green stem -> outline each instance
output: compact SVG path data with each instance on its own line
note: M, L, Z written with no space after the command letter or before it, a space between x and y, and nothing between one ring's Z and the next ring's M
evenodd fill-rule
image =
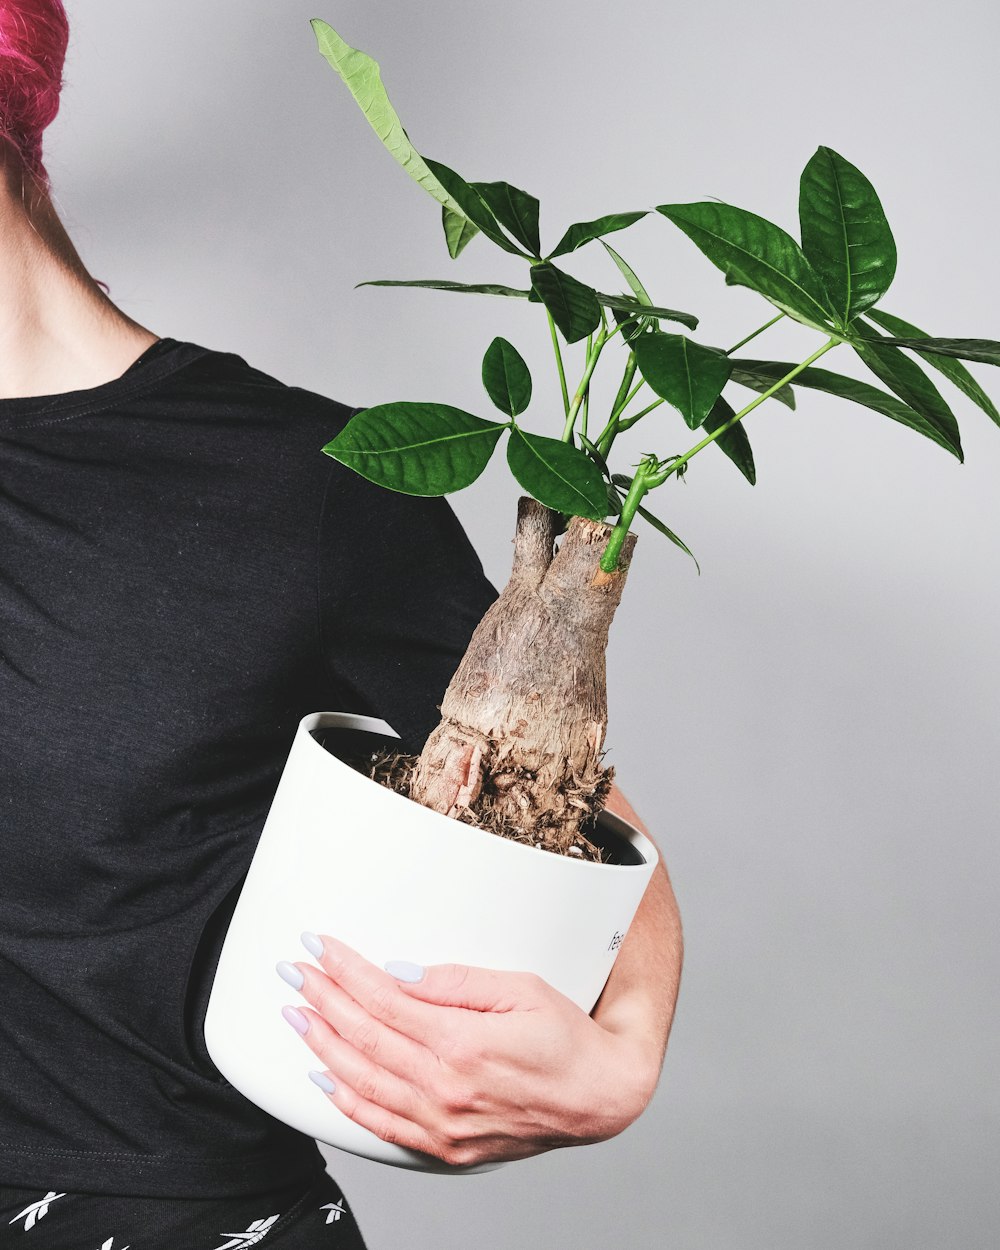
M581 434L585 437L588 433L589 407L589 385L584 394L583 405L581 413L580 428ZM593 333L587 335L586 348L586 357L589 361L592 350L593 344Z
M662 403L667 402L663 398L659 398L648 406L637 413L633 414L626 418L619 419L619 430L624 430L629 428L639 420Z
M629 390L637 368L637 364L634 353L630 351L620 385L612 405L609 423L616 418L628 403L630 396ZM644 379L640 379L639 387L643 384Z
M548 321L559 374L564 410L564 414L569 414L569 400L564 368L555 325L551 312L546 307L546 313Z
M781 312L762 326L727 350L726 355L730 355L773 325L784 317L785 313Z
M619 519L615 525L609 538L607 546L600 560L600 569L606 573L612 573L616 571L620 554L631 523L641 503L643 497L650 489L647 477L651 465L644 459L638 466L626 497L623 502Z
M569 406L566 415L566 421L561 441L568 443L572 441L574 427L579 411L589 387L590 380L606 341L605 326L602 325L594 342L593 351L588 353L588 357L584 374L577 388L572 402Z
M628 392L615 415L620 415L635 396L642 388L646 383L644 378L640 378L640 381Z
M620 412L627 404L631 396L628 392L628 388L636 371L637 366L634 355L630 350L625 367L624 374L612 407L610 416L595 445L606 458L617 432L617 419ZM636 390L642 385L644 381L640 381Z
M597 448L606 459L611 447L618 432L618 419L617 415L612 415L601 434L596 444Z
M678 458L660 472L650 477L650 487L657 486L684 466L692 457L717 439L762 403L827 352L841 343L842 339L838 337L832 337L821 347L804 361L798 365L749 404L683 455Z

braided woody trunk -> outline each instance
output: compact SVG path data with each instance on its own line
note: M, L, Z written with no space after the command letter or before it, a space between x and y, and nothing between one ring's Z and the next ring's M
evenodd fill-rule
M628 534L618 571L606 575L598 566L612 527L574 516L558 547L560 515L524 496L519 501L513 568L508 584L478 626L441 703L442 720L427 741L409 779L409 797L444 814L492 827L497 832L565 854L582 841L581 824L601 810L614 770L600 766L607 718L605 655L610 625L619 602L636 536Z

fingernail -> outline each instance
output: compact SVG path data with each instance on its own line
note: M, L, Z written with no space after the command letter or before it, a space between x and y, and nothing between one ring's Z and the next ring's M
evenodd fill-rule
M306 1033L309 1027L309 1023L308 1019L304 1014L294 1007L290 1006L286 1006L282 1008L282 1014L287 1022L301 1035Z
M320 1088L325 1092L331 1094L335 1092L336 1086L334 1082L321 1072L310 1070L308 1075L311 1080Z
M304 974L290 962L282 960L275 965L275 969L284 981L296 989L301 989L304 983Z
M301 943L314 957L318 959L322 957L324 948L322 942L318 936L313 933L305 930L300 936Z
M384 969L399 980L412 983L422 981L425 969L421 966L411 962L390 960L384 964Z

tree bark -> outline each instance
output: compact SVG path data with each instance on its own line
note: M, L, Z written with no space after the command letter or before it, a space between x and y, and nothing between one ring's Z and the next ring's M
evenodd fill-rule
M621 596L636 536L628 534L617 572L608 575L598 568L612 526L573 516L556 550L561 516L528 497L519 499L513 567L508 584L478 626L441 703L442 721L429 737L409 779L409 797L444 814L487 826L495 831L566 855L582 836L581 824L601 810L614 770L601 765L607 718L605 655L610 625Z

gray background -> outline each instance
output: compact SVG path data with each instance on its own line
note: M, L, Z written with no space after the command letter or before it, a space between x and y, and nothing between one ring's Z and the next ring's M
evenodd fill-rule
M751 418L760 482L753 491L714 448L697 457L685 484L665 487L655 504L700 556L704 574L645 526L609 651L611 761L666 855L685 919L688 958L663 1080L648 1113L613 1142L541 1156L480 1177L430 1179L329 1152L372 1248L573 1247L990 1247L997 1245L996 839L1000 430L957 394L968 464L884 418L803 392L797 414L769 404ZM531 429L555 432L561 412L547 329L538 309L515 301L352 286L374 276L524 282L523 265L478 238L455 263L445 253L436 205L390 160L316 47L307 19L320 15L380 62L390 95L417 148L475 179L509 179L543 199L543 243L551 247L567 223L611 212L717 195L795 229L798 171L822 142L865 169L879 189L897 238L901 266L888 307L934 333L1000 337L996 306L995 5L955 0L945 8L898 3L565 3L267 3L262 0L70 3L73 31L64 104L45 146L59 209L87 264L125 310L154 331L234 351L285 381L357 404L433 398L489 414L479 377L481 353L498 332L516 343L536 375ZM614 240L658 300L700 313L704 341L728 345L768 318L770 305L724 281L682 235L654 214ZM453 502L497 584L506 578L516 490L499 464ZM663 407L617 458L685 450L691 435ZM620 290L609 260L597 244L565 262L575 275ZM770 332L759 351L803 358L820 340L794 325ZM606 405L617 383L618 364L596 393ZM851 372L844 348L823 363ZM979 376L1000 395L997 373L979 367Z

